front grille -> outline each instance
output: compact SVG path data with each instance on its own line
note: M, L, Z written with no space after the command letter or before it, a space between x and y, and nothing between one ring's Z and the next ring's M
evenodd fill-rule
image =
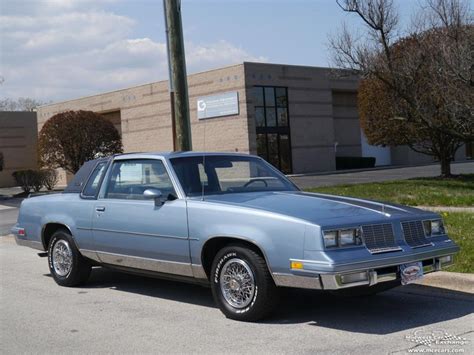
M402 222L402 227L406 243L413 248L427 246L431 244L426 238L423 226L422 221L412 221L408 222Z
M362 226L363 236L366 246L371 253L380 253L394 251L402 249L396 245L392 225L390 224L378 224L376 225L368 225Z

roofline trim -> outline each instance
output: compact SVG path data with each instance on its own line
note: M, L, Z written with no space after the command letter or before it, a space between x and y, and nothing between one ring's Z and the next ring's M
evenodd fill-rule
M53 103L38 106L37 109L41 109L56 105L63 104L70 102L82 100L94 97L99 96L116 93L122 91L134 89L151 85L164 83L168 83L169 79L165 79L132 86L125 88L108 91L79 97L77 98L60 101ZM187 77L191 77L199 75L210 72L221 70L244 65L244 62L240 62L242 63L228 65L228 66L195 72L191 74L187 75Z

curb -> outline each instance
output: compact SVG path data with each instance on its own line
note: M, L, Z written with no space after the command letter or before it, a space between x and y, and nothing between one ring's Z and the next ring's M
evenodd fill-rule
M346 174L362 172L368 172L382 170L390 170L407 168L411 168L431 166L440 166L440 163L427 163L423 164L419 164L399 165L393 165L377 166L372 168L350 169L337 170L329 171L313 172L293 174L284 174L290 178L307 177L318 176L331 175ZM464 160L450 163L453 165L467 163L473 162L470 160ZM431 175L427 176L420 176L421 178L426 177L431 177Z
M420 285L429 286L451 290L474 294L474 274L470 273L462 273L442 271L432 273L428 274L420 281L415 283Z
M436 212L463 212L474 213L474 207L464 207L444 206L414 206L414 208Z

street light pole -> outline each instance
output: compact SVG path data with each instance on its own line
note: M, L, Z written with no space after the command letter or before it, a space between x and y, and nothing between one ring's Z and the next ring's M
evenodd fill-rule
M192 144L190 122L188 94L185 57L181 16L181 0L163 0L165 20L167 44L169 75L169 88L170 92L173 134L173 140L174 150L183 151L187 151L192 150Z

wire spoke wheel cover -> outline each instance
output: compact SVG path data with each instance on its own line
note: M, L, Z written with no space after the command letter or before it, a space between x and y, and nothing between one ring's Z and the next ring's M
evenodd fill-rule
M52 256L53 266L55 272L58 276L65 277L70 273L72 269L73 259L73 254L71 248L69 244L66 240L60 239L55 244L53 248Z
M220 276L220 286L222 294L228 304L235 308L245 308L251 303L255 293L255 282L254 275L248 263L241 259L234 258L227 261L222 268Z

